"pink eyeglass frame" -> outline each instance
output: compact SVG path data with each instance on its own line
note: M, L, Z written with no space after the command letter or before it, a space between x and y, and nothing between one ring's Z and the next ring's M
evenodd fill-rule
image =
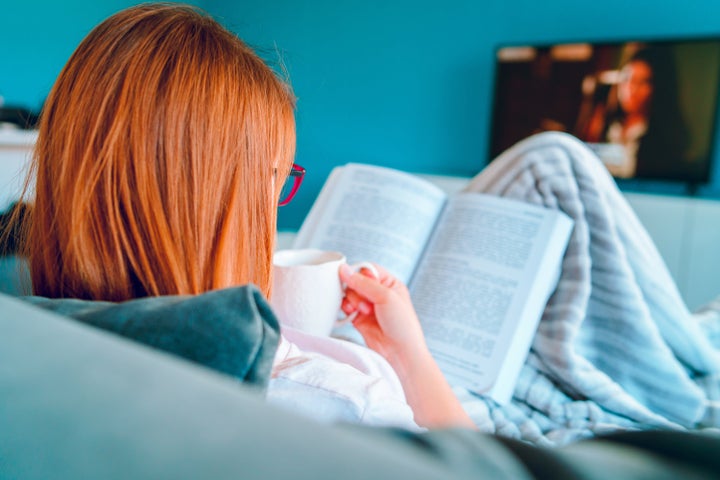
M301 184L306 172L305 168L297 164L293 163L288 179L285 181L289 181L292 177L293 184L290 191L285 198L280 200L277 206L283 206L288 204L292 200L299 188Z

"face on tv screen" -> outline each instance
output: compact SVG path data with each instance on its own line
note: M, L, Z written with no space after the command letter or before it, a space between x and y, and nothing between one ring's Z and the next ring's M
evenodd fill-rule
M714 139L720 68L720 39L608 43L599 44L580 43L539 46L507 46L497 50L495 92L491 144L491 158L518 141L534 133L553 130L571 133L587 143L600 157L612 175L618 178L658 179L700 183L708 182Z

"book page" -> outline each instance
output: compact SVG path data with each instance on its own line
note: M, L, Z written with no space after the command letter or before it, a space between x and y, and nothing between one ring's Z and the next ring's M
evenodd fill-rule
M474 193L466 193L451 197L410 286L411 295L432 353L449 381L479 392L486 392L493 387L508 355L514 355L513 374L518 373L525 358L544 306L557 281L561 260L573 223L563 213L512 200Z
M334 170L325 185L298 234L294 248L316 248L339 251L346 255L349 263L364 261L374 262L382 266L399 279L407 283L426 244L444 204L446 196L443 191L430 183L415 176L391 169L367 165L351 164Z

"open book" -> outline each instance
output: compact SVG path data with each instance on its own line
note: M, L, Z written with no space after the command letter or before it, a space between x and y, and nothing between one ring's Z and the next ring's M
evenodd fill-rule
M509 402L546 303L557 283L562 259L572 228L572 220L562 212L499 197L474 193L458 193L449 196L433 184L416 176L388 168L357 164L349 164L333 170L299 231L293 247L335 250L345 253L350 263L369 261L379 263L408 286L431 352L451 385L457 385L490 397L500 404Z

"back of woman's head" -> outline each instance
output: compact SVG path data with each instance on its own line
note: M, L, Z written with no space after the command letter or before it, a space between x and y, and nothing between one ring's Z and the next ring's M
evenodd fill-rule
M278 187L291 167L295 144L294 99L289 89L244 43L213 20L192 7L168 4L138 5L114 15L95 28L78 47L59 76L42 112L33 166L35 197L27 238L34 293L47 296L119 300L149 295L190 294L252 281L269 294Z

